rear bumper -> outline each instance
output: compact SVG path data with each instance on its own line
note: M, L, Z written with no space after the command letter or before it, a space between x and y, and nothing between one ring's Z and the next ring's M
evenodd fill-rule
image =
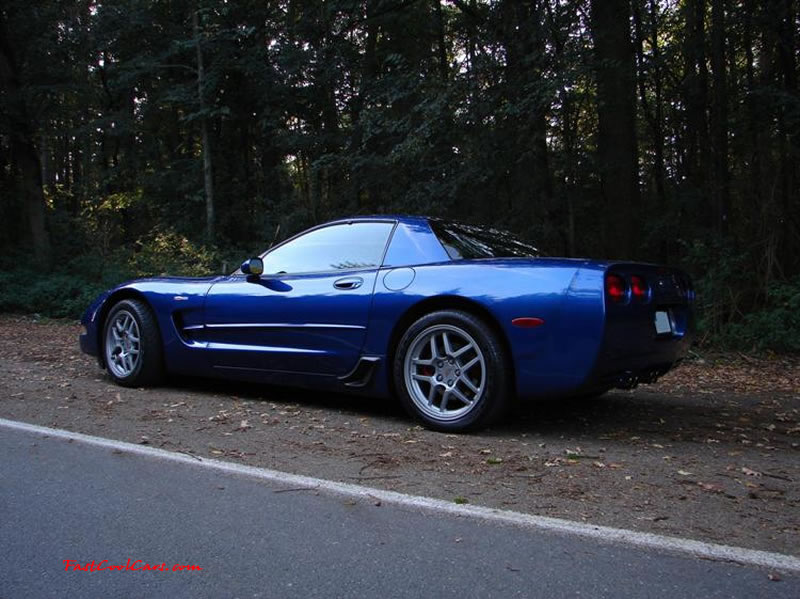
M680 363L688 354L693 337L693 324L691 307L686 305L669 307L669 311L673 324L673 331L667 334L657 334L654 322L654 309L644 310L634 319L617 321L609 320L604 341L590 380L593 386L598 387L631 389L642 383L652 383Z

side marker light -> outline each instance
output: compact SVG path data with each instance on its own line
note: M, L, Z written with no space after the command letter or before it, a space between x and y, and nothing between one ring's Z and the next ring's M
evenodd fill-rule
M533 328L538 327L544 324L544 320L540 318L534 317L521 317L511 320L512 325L522 328Z

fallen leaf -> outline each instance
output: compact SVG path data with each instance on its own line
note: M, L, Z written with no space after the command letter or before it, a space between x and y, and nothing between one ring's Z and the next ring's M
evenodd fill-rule
M698 486L704 490L711 492L718 493L724 493L724 488L717 484L709 483L697 482Z

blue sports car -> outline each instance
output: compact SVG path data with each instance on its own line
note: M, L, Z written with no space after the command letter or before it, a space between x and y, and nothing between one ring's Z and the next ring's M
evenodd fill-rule
M679 270L650 264L540 257L536 248L499 230L422 217L374 216L338 220L309 229L244 262L233 275L198 278L157 277L127 282L97 297L82 318L81 350L96 357L117 383L126 386L154 385L167 373L222 377L398 398L408 411L430 428L446 431L473 430L497 420L515 398L596 395L615 387L626 388L655 381L685 357L691 341L693 291L689 277Z

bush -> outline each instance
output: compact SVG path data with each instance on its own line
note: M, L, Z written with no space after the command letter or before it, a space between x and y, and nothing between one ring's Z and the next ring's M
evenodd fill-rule
M723 346L747 350L773 350L781 352L800 352L800 275L787 282L774 284L767 293L767 301L763 308L745 315L739 322L730 323L722 329L719 340Z
M131 246L119 249L107 256L96 254L79 255L59 262L47 272L36 268L27 261L26 256L5 256L0 273L0 312L37 313L48 317L77 319L99 293L127 280L157 275L201 276L219 272L223 263L219 253L212 249L192 243L177 233L157 231ZM226 257L230 271L238 265L234 259Z
M44 275L32 270L22 268L7 272L0 272L0 312L13 312L36 313L55 318L78 318L90 303L103 289L103 284L89 282L82 278L64 273L49 273Z
M754 351L800 352L800 275L786 281L756 282L752 276L762 256L744 251L729 240L713 239L709 241L696 240L686 246L685 268L693 274L697 295L696 309L698 340L702 345L731 350Z

